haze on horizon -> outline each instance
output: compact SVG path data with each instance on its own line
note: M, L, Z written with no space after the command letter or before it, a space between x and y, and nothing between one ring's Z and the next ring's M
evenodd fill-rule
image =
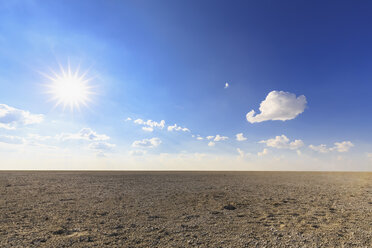
M306 2L292 1L54 1L0 1L0 170L27 169L38 170L285 170L372 171L372 83L372 45L371 14L372 4L368 1Z

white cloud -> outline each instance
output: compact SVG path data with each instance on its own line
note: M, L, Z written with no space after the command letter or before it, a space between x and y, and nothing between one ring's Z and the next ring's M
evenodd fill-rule
M237 148L238 154L239 152L239 157L244 157L245 154L244 151L243 151L239 148Z
M143 125L145 122L141 119L137 119L135 120L134 121L135 124Z
M215 142L211 141L208 143L208 146L212 147L215 146Z
M351 147L354 147L354 144L352 142L348 141L345 141L341 142L335 142L334 144L335 146L330 150L335 150L341 153L346 152L348 152Z
M239 141L243 141L247 140L246 136L245 138L243 134L244 133L240 133L236 134L236 140Z
M10 129L14 129L18 126L28 125L33 124L39 123L43 121L43 115L39 114L31 114L30 112L14 108L9 106L5 104L0 104L0 128Z
M97 152L97 157L106 157L106 153L108 152L112 152L113 150L116 146L117 145L106 142L98 141L100 142L94 142L88 145L88 147L89 149L94 151Z
M311 145L309 145L309 148L314 151L321 153L328 153L329 151L329 150L325 144L322 144L317 146Z
M219 136L221 135L217 134L214 139L215 142L226 140L229 138L225 136Z
M148 152L144 150L133 150L129 152L131 154L129 155L136 156L142 156L146 154Z
M282 136L276 136L276 137L271 139L265 140L260 141L259 143L263 143L267 145L269 147L273 147L279 149L290 149L295 150L303 146L304 144L302 140L295 140L291 142L290 141L285 135L280 135Z
M224 88L226 89L230 86L229 85L226 81Z
M304 111L307 103L306 98L304 95L297 97L292 93L281 91L272 91L267 95L265 100L261 102L259 110L262 112L256 115L254 109L247 113L246 117L248 122L252 123L261 122L269 120L279 120L284 121L293 119Z
M216 145L216 142L223 141L228 139L228 137L219 135L218 133L216 136L207 136L206 139L211 141L208 143L208 147L209 146L211 147ZM203 140L204 139L200 137L199 140Z
M154 121L150 120L145 121L141 119L137 119L133 121L135 122L133 123L146 126L148 128L158 128L163 129L165 126L165 122L166 121L162 120L159 122ZM145 129L143 130L147 131L150 129L146 130Z
M131 121L133 119L129 117L124 121Z
M88 145L89 149L96 150L96 151L105 152L112 151L113 149L116 145L114 144L109 143L105 142L94 142Z
M57 139L59 139L63 141L68 140L80 140L97 141L101 141L110 139L110 137L106 135L102 134L104 135L97 134L96 132L89 128L84 128L79 131L79 132L75 134L67 133L63 133L57 136Z
M132 144L133 147L152 148L159 146L161 144L161 140L158 138L154 137L154 138L149 139L145 139L136 141L135 140Z
M264 156L268 154L269 152L270 151L266 148L264 148L262 152L258 152L257 155L260 156Z
M152 127L148 127L144 126L146 127L142 127L142 130L149 132L153 132L154 129Z
M0 141L1 143L12 144L24 144L25 142L25 140L23 138L15 136L1 135L0 136Z
M179 131L190 132L190 130L188 128L177 126L177 124L172 125L174 126L168 126L168 131L174 131L172 130L176 131Z
M317 145L319 146L309 145L309 147L310 149L317 152L322 153L327 153L332 151L336 151L340 153L348 152L350 149L350 148L354 147L354 144L352 142L348 141L345 141L341 142L336 142L334 143L334 147L328 148L325 144Z
M203 140L204 138L199 136L195 139L199 140Z
M367 153L366 155L368 156L366 157L372 160L372 153Z

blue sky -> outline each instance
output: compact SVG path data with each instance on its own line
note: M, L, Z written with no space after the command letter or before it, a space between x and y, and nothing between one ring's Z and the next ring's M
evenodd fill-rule
M372 42L371 17L372 4L367 1L196 1L0 1L0 111L0 169L103 169L260 170L371 170L372 148L372 118L371 112L372 84ZM69 65L74 72L77 67L88 71L86 78L94 78L88 82L94 92L88 105L70 110L49 100L55 96L45 93L52 82L44 74L52 75L52 70L61 75L59 65L66 69ZM251 120L245 115L252 110L256 111ZM246 139L236 140L237 133L242 133ZM260 104L267 107L260 116ZM177 131L173 124L187 129Z

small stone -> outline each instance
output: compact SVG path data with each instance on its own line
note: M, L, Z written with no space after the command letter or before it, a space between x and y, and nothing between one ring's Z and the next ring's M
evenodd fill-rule
M236 207L230 204L227 205L223 207L223 208L227 210L235 210L236 208Z

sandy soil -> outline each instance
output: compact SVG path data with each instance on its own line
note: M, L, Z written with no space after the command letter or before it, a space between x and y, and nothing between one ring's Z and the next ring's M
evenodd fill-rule
M0 172L0 247L372 247L372 173L316 173L276 172L117 172Z

